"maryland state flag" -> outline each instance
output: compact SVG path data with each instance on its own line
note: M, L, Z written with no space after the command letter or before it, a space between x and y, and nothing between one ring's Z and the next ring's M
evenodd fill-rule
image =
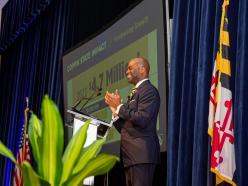
M228 51L230 46L229 37L228 26L227 11L229 4L229 0L224 0L222 7L222 13L220 29L219 42L219 49L217 53L212 77L210 94L209 115L209 125L208 132L211 137L211 171L216 174L216 185L224 181L229 183L232 185L237 185L233 180L234 173L236 169L235 157L234 140L234 130L233 109L232 92L230 88L231 70L231 61L229 60Z

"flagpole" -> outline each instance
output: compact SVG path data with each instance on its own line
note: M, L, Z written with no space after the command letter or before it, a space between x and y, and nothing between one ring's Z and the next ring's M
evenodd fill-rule
M23 153L22 156L22 161L26 159L25 158L24 155L25 157L26 147L26 135L27 131L26 133L27 129L27 116L29 109L29 99L30 98L26 97L26 107L24 113L24 128L23 135L24 133L23 137L24 135L23 144L23 149L24 149L22 153Z

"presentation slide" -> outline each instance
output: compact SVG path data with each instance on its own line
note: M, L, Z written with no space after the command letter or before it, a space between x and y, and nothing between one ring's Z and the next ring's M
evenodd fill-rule
M127 96L132 89L133 85L128 84L126 77L126 72L128 61L132 58L138 56L142 56L148 59L150 63L150 72L149 79L159 90L161 98L161 106L157 125L157 129L160 141L162 151L166 151L166 127L167 123L166 110L166 82L165 67L167 62L165 56L166 49L165 46L165 39L163 13L163 7L162 0L152 2L149 0L143 0L109 27L88 41L83 43L66 53L63 57L63 85L64 91L65 119L66 117L66 110L74 106L77 110L109 123L112 117L111 112L104 101L104 96L106 91L112 92L118 89L123 98L123 102L127 101ZM120 134L112 127L107 136L106 144L104 147L105 151L116 154L120 153L118 147L120 138Z

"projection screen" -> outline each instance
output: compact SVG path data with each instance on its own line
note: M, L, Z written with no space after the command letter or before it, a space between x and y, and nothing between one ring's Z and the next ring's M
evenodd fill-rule
M128 84L126 77L126 69L128 61L135 56L142 56L148 59L151 67L149 79L158 89L161 97L161 105L157 125L157 129L161 147L161 151L166 151L166 127L167 123L166 98L166 67L167 63L166 46L166 39L163 1L159 0L154 1L150 0L144 0L133 7L114 23L97 35L86 42L84 42L64 54L63 59L63 78L64 102L65 114L67 109L78 103L78 100L82 99L81 103L77 105L76 109L107 122L111 121L111 113L104 101L104 95L106 91L111 91L118 90L126 102L126 97L133 86ZM102 150L116 154L120 153L118 148L120 136L113 126L108 135L106 144ZM84 98L92 97L92 94L95 98L88 101ZM101 95L95 96L94 95L100 94L101 91Z

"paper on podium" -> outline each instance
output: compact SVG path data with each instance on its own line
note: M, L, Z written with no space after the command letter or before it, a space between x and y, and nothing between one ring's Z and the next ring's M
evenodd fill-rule
M97 135L97 126L95 125L89 125L87 132L87 136L86 141L84 145L84 147L86 147L93 143L97 138L96 133ZM74 117L73 133L74 136L75 134L79 129L79 128L85 124L85 122L79 119L75 118Z
M103 121L81 112L77 111L67 110L67 112L71 119L72 117L73 119L69 121L73 121L73 124L71 124L73 129L73 136L79 128L85 123L85 121L89 119L90 121L89 129L88 134L90 136L97 136L93 139L97 139L97 137L101 138L106 138L107 134L108 134L109 130L112 126L112 122L110 123Z
M94 142L96 140L97 136L96 137L97 131L97 127L96 125L92 125L90 124L87 131L87 136L84 146L84 148L88 146ZM85 122L79 119L75 118L74 117L73 133L74 136L76 133L79 129L79 128L85 124ZM94 185L94 176L90 176L90 177L85 178L84 183L84 185L88 185L90 186Z
M86 147L93 143L98 138L106 138L107 134L108 134L109 130L112 126L112 122L110 123L103 121L86 114L79 111L71 110L67 110L68 115L69 119L68 119L70 124L73 120L73 122L71 125L73 129L73 135L75 135L78 130L84 125L87 120L90 120L90 123L87 132L87 136L86 141L84 145L84 147ZM84 185L94 185L94 176L93 176L86 178L84 181Z

